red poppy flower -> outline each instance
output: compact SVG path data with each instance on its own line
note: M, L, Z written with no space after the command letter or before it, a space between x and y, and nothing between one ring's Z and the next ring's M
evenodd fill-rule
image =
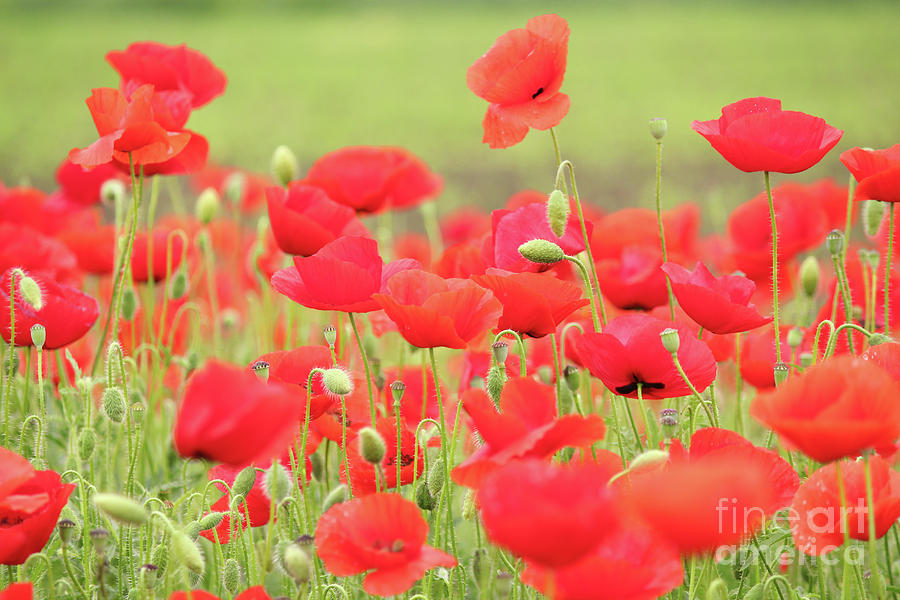
M247 369L212 361L191 375L178 406L173 435L175 447L182 456L204 458L236 466L246 465L253 461L264 463L279 455L290 444L302 415L303 405L297 401L295 392L284 384L263 382Z
M871 199L886 202L900 202L900 143L889 148L881 150L873 150L856 147L842 153L839 158L852 174L858 183L854 195L854 200L862 200Z
M655 211L641 208L625 208L606 215L594 222L591 248L594 259L619 258L625 248L635 246L659 248L659 236L657 218ZM669 256L670 260L686 260L695 258L700 219L700 208L695 204L687 203L662 213Z
M428 532L428 526L415 504L395 494L373 494L335 505L320 518L315 533L317 553L330 573L339 577L367 573L363 582L363 588L367 593L379 596L389 596L404 593L430 569L439 566L450 568L458 563L453 557L424 543Z
M394 236L392 246L393 256L398 259L412 259L421 264L423 269L431 271L432 253L430 242L425 235L417 233L409 233Z
M614 531L590 553L575 563L557 569L548 569L529 563L522 575L522 581L555 600L656 600L682 584L684 577L682 562L676 548L645 527L631 524Z
M491 269L484 275L471 277L473 281L486 288L491 290L503 306L503 312L500 317L497 327L502 330L511 329L521 334L533 337L542 337L556 331L557 326L577 309L588 304L589 300L582 297L582 291L580 287L572 283L560 280L550 274L522 273L511 273L496 269Z
M751 406L751 414L805 454L822 463L845 457L854 457L866 450L891 445L900 437L900 385L886 371L871 362L848 356L839 356L821 362L798 375L790 377L774 391L758 395Z
M48 195L38 189L22 186L4 189L0 184L0 222L27 226L45 235L55 236L62 232L96 222L96 213L84 209L84 207L70 201L58 194Z
M474 207L462 207L447 214L442 215L440 219L440 229L443 242L447 246L463 243L482 236L490 232L491 228L491 220L488 214Z
M740 275L727 275L717 278L713 276L702 262L698 262L693 272L677 264L669 262L663 265L662 269L670 278L674 295L685 312L703 328L717 334L723 334L747 331L760 327L770 322L771 318L761 316L749 301L757 286L751 280Z
M484 133L483 142L494 148L506 148L523 140L530 128L545 130L557 125L567 113L570 105L570 97L559 92L565 74L569 29L565 20L553 13L529 19L524 29L514 29L500 36L486 53L472 64L467 71L467 86L477 95L490 103L483 122Z
M75 484L62 484L59 474L53 471L31 471L23 465L18 456L8 450L0 448L0 462L4 473L0 480L0 552L0 565L22 565L30 555L41 550L47 542L55 527L61 511L66 504Z
M868 360L873 362L881 367L893 377L895 381L900 381L900 343L892 342L888 342L869 347L861 356L862 359Z
M797 173L812 167L840 140L843 132L827 124L823 119L800 112L781 110L781 100L762 97L744 99L724 107L720 119L705 121L694 121L690 127L701 134L731 165L745 172L764 171L784 173Z
M73 252L63 243L26 226L0 222L0 238L4 242L0 249L0 270L5 271L10 268L19 267L31 273L40 275L60 282L75 283L80 279L77 259Z
M474 275L480 275L485 273L488 265L483 254L483 243L473 242L463 242L445 248L443 253L434 264L432 271L444 278L468 278Z
M185 45L169 46L155 42L137 42L130 44L125 51L112 51L106 54L106 59L122 78L122 89L133 88L145 84L153 84L159 92L177 93L184 94L191 108L199 108L224 92L227 81L225 74L212 63L204 54Z
M775 352L774 329L771 325L743 335L740 353L740 373L743 379L758 389L757 390L775 388L774 371L776 354ZM791 357L791 349L785 340L790 327L782 326L780 333L781 352L783 357Z
M342 148L324 155L311 166L303 182L323 189L334 201L352 208L359 213L374 213L389 209L400 209L412 207L438 195L443 187L443 179L432 172L422 160L407 150L393 147L356 146Z
M167 600L221 600L217 596L202 590L196 589L188 592L182 591L173 592ZM265 590L263 586L256 586L247 589L236 596L233 600L272 600Z
M523 460L509 463L498 468L487 476L478 490L477 499L486 533L491 541L528 561L552 568L568 565L582 558L598 545L618 524L618 511L615 493L605 484L614 473L599 465L586 462L578 465L560 466L536 460Z
M356 374L352 373L353 390L350 394L344 397L344 408L338 398L334 398L331 405L322 416L312 422L311 427L317 434L334 442L339 446L343 446L343 431L345 427L348 444L352 442L360 428L371 426L371 414L365 380Z
M151 276L155 282L166 278L168 268L170 273L174 273L180 264L183 254L183 241L180 235L174 235L168 230L158 228L152 232L152 247L147 233L137 233L133 243L131 262L132 277L135 282L147 282ZM152 250L152 257L147 255ZM171 236L171 245L168 241Z
M82 206L91 206L101 202L100 193L102 185L108 180L113 179L123 180L125 179L119 171L111 165L102 165L89 170L66 159L58 167L55 176L57 183L60 187L63 195L69 201Z
M387 283L387 294L376 294L372 296L397 326L400 333L411 344L421 348L444 347L462 349L477 336L495 325L503 309L491 292L468 280L456 279L445 279L433 274L413 269L397 273Z
M711 351L705 343L696 339L684 325L658 319L642 314L620 316L610 321L601 333L587 333L577 338L576 347L581 360L594 376L598 377L608 389L620 395L632 398L638 398L638 384L644 399L660 399L690 395L691 391L678 372L670 354L662 345L660 333L669 327L679 331L680 342L677 357L688 378L698 391L704 391L716 377L716 363Z
M193 174L191 178L191 186L198 194L209 187L217 190L222 198L227 201L235 202L240 209L245 212L255 211L266 199L266 188L272 186L273 182L270 177L263 175L229 167L211 166L207 165L204 169ZM240 198L232 198L231 182L241 181Z
M71 343L85 335L99 317L99 305L95 299L72 287L60 284L51 279L31 274L41 290L42 305L39 310L22 299L19 283L21 276L16 275L16 292L14 298L15 322L15 345L27 347L32 345L30 331L31 325L40 324L46 328L46 338L44 349L50 350L59 348ZM13 269L7 269L0 280L0 309L3 313L0 317L0 332L7 343L9 342L11 326L10 315L10 288Z
M473 387L482 387L487 378L490 369L493 364L493 352L482 352L466 351L462 357L462 363L458 395ZM506 369L509 374L520 374L520 359L518 353L510 352L506 361ZM529 371L535 367L530 360L525 360ZM481 386L473 385L473 381L477 378L481 379ZM530 344L530 351L534 353L534 344Z
M398 456L397 447L397 422L392 418L379 418L376 423L376 429L384 441L386 450L385 455L380 464L380 472L376 472L375 466L365 460L360 453L358 433L356 439L348 440L348 448L350 471L350 486L355 496L362 496L376 493L376 476L382 491L395 489L397 485L397 462L401 464L400 477L400 485L412 484L414 476L420 478L424 470L424 449L419 445L415 461L415 435L401 416L400 433L400 451ZM341 481L347 481L345 466L342 460L339 468Z
M32 600L33 596L33 585L30 581L25 583L12 583L4 590L0 592L0 600Z
M650 309L668 303L668 294L665 277L660 268L662 264L662 254L658 244L651 245L630 246L623 248L620 257L608 258L595 261L598 284L603 295L616 307L624 310L639 309Z
M264 525L269 522L270 510L270 499L265 492L263 476L258 472L254 484L239 507L241 527L245 529L248 525L248 516L250 526L255 527ZM231 539L233 525L231 521L231 499L225 488L219 484L214 485L224 493L219 499L211 505L211 510L226 513L220 524L213 530L202 531L200 535L209 540L215 542L217 536L219 544L227 544ZM220 479L231 486L243 467L238 467L226 465L217 465L208 470L208 477L210 481Z
M344 235L368 236L367 230L357 218L353 210L334 201L321 189L298 182L292 182L287 189L275 186L266 188L266 193L269 221L276 240L282 251L292 255L309 256L314 254L326 244Z
M271 281L273 288L295 302L312 309L360 313L378 310L380 306L372 299L373 294L386 292L387 281L396 274L402 271L422 268L418 262L410 259L400 259L384 265L375 240L361 237L344 236L326 244L310 257L294 257L294 266L276 272Z
M506 383L501 394L499 413L483 389L468 390L462 397L463 407L472 420L474 428L484 441L484 445L451 472L452 478L458 484L477 489L489 473L509 461L530 458L545 459L563 447L586 447L605 436L605 424L599 415L565 415L557 418L556 400L553 388L528 378L511 378Z
M526 259L519 253L518 248L524 243L534 239L548 240L560 246L565 254L573 256L585 250L584 240L579 221L575 215L570 215L563 236L556 236L546 219L546 208L539 204L529 204L513 211L500 209L492 211L492 236L486 249L488 261L496 267L513 272L531 271L536 272L549 269L552 265L535 263ZM586 226L589 237L592 231L592 224L587 221Z
M302 346L289 351L277 351L264 354L250 364L252 365L262 360L269 364L269 381L282 383L293 386L299 386L299 391L296 400L302 404L301 420L305 420L306 402L308 391L309 373L315 368L327 369L332 367L331 352L327 346ZM315 420L335 404L335 398L328 393L324 387L321 374L313 376L313 386L310 405L310 419Z
M842 514L846 511L846 526L850 539L867 540L869 536L869 507L865 485L864 462L843 460L824 466L812 474L800 487L795 496L789 516L794 542L798 549L809 555L822 555L837 549L844 542L844 527ZM887 461L875 455L869 458L872 480L875 520L875 536L879 538L885 535L900 516L900 474L892 469ZM846 501L842 508L838 480L838 463L840 468Z

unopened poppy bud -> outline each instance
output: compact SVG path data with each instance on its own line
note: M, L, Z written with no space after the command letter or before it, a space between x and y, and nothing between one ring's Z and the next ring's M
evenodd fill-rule
M111 206L115 206L120 202L124 200L126 189L123 182L117 179L108 179L102 183L100 190L100 197L102 201Z
M548 224L553 232L557 237L562 237L565 231L570 211L569 201L560 190L555 189L549 195L546 207Z
M85 462L89 460L93 454L96 444L96 434L92 428L83 428L80 432L78 438L78 451L80 460Z
M474 492L470 488L466 493L464 497L461 514L465 520L474 520L477 515L477 509Z
M151 551L150 558L151 563L156 565L160 571L157 573L161 575L168 565L168 561L169 551L168 546L164 544L158 545Z
M843 233L837 229L833 229L826 235L826 245L830 254L833 258L839 256L843 250L844 240Z
M787 333L787 341L788 345L792 348L798 348L802 344L803 338L803 332L799 327L794 327Z
M171 277L168 288L168 295L171 300L176 300L185 296L188 290L189 284L188 278L183 268L179 268Z
M444 463L440 460L435 460L429 470L427 477L427 483L430 495L435 498L439 495L443 488L445 480Z
M536 263L549 264L556 263L565 259L565 254L560 246L548 240L540 239L534 239L519 245L518 250L521 255L528 260Z
M499 364L493 366L488 370L487 387L488 392L496 405L498 403L506 380L505 367Z
M324 387L331 393L338 396L344 396L350 394L353 388L351 379L345 371L339 368L331 368L323 371L322 379Z
M417 485L415 495L415 504L421 509L430 511L435 508L437 503L430 493L426 481L420 481Z
M34 279L19 270L19 275L17 278L20 294L23 300L36 311L40 311L44 305L43 294L40 287Z
M371 427L363 427L358 434L359 451L364 460L373 465L380 465L386 453L386 447L384 439L376 430Z
M38 351L41 351L46 341L46 328L41 324L38 323L31 326L30 331L32 343Z
M138 305L137 295L132 288L129 287L122 291L121 308L121 317L126 321L133 321Z
M325 498L323 502L323 513L327 512L332 507L337 504L347 501L349 494L348 488L345 484L341 484L330 491Z
M263 381L268 381L270 370L270 364L266 361L262 360L258 360L251 365L251 369L258 378Z
M222 573L223 585L228 592L233 596L236 594L240 587L241 583L241 568L239 563L235 558L230 558L225 561Z
M673 328L667 328L659 333L662 344L666 351L673 355L674 355L678 352L680 345L680 339L678 331Z
M156 565L148 563L141 566L139 576L142 587L148 590L153 590L156 586L159 580L159 567Z
M727 586L724 580L720 578L717 578L712 581L707 589L706 596L706 600L729 600L730 597Z
M185 532L176 530L172 534L170 543L172 552L175 560L186 567L191 571L197 574L203 574L205 567L205 557L197 545Z
M647 470L664 466L669 458L669 454L663 450L651 449L640 454L633 459L629 466L629 471Z
M299 171L298 163L295 155L290 148L284 145L280 145L274 150L271 160L271 170L274 177L281 185L285 186L291 181L297 179L298 169Z
M788 365L782 362L783 363L776 363L773 370L774 374L774 379L776 386L777 386L784 382L787 378L789 374L790 370Z
M279 504L290 495L291 489L291 479L285 468L277 459L266 471L264 475L264 488L269 498L277 504Z
M102 528L91 529L89 533L90 540L95 552L99 556L104 556L108 547L108 541L111 533L107 530Z
M878 234L883 218L885 210L885 203L877 200L867 200L863 202L862 211L862 217L864 232L869 238L873 238Z
M658 141L662 140L667 132L667 120L664 118L651 118L649 121L649 129L652 137Z
M334 348L336 341L337 336L337 332L336 328L332 325L326 325L323 330L323 334L327 344L332 348Z
M183 532L187 535L193 540L196 540L201 530L200 524L198 520L193 520L185 525L183 528Z
M119 522L134 525L140 525L146 522L148 518L148 514L143 506L124 496L112 493L95 493L93 496L93 501L96 507L111 518Z
M315 551L314 545L315 539L313 535L304 534L298 537L293 542L311 557Z
M398 380L393 382L390 386L393 399L395 403L400 402L402 399L406 389L406 385L402 380Z
M311 473L313 478L317 481L322 481L324 472L324 461L321 455L317 453L313 453L309 457L311 465Z
M513 577L511 573L504 571L497 572L494 588L497 592L499 598L508 598L512 589L513 581Z
M231 488L232 495L237 495L246 496L252 488L256 479L256 469L249 465L238 473Z
M240 203L243 197L247 179L243 172L233 172L226 177L223 183L222 188L225 196L232 204L236 204Z
M311 563L309 555L295 543L287 545L283 553L282 559L285 570L299 585L305 583L310 579Z
M581 382L581 374L579 369L575 366L571 365L567 365L562 372L567 386L570 391L575 392L579 389Z
M213 529L221 523L226 513L224 512L211 512L210 514L206 515L199 520L200 531L205 531Z
M815 296L818 285L820 272L819 265L815 257L811 255L805 258L800 267L800 278L802 287L805 295L810 299Z
M872 333L868 338L869 346L874 346L893 341L890 337L882 333Z
M102 404L104 412L110 420L116 423L120 423L124 420L126 407L124 396L119 388L115 387L105 388L103 395Z
M76 528L76 523L70 519L63 519L57 524L57 528L62 545L68 545L72 541Z
M498 341L493 343L491 347L492 353L494 359L497 364L505 365L508 355L508 344L502 341Z
M375 355L377 351L377 340L371 332L367 332L363 337L363 344L365 349L367 353L370 357Z
M209 224L217 215L220 207L221 201L218 192L213 188L210 187L203 190L197 199L195 207L195 215L200 222L205 225Z
M678 423L678 413L677 409L667 408L661 410L659 421L663 435L667 439L671 439L677 435Z

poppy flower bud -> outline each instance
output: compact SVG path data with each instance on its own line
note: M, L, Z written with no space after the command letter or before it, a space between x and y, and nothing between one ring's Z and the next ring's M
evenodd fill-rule
M324 469L324 461L321 455L314 453L309 456L310 461L311 465L311 473L313 478L317 481L322 481L323 477Z
M183 532L189 536L192 540L196 540L201 530L200 523L195 520L186 524L183 529Z
M310 580L311 563L309 555L301 547L294 543L291 543L285 548L282 556L282 560L285 571L299 584L303 584Z
M677 435L678 423L678 413L677 409L667 408L661 410L659 421L663 435L667 439L671 439Z
M780 385L782 383L787 379L790 372L788 365L782 362L775 364L774 369L774 378L776 386Z
M658 141L663 139L667 131L667 120L664 118L653 118L649 120L649 127L651 135Z
M581 382L581 377L579 369L572 365L567 365L563 372L564 378L568 388L570 391L575 392L579 389Z
M266 361L260 360L255 362L251 365L251 369L258 378L263 381L268 381L270 369L270 364Z
M470 489L465 493L461 514L464 520L474 520L477 515L477 509L474 492Z
M656 468L660 468L665 465L669 458L669 454L662 450L650 449L636 456L631 462L628 469L630 471L642 471Z
M111 533L107 530L102 528L91 529L89 533L90 539L95 552L99 556L105 556L108 545L108 541Z
M347 501L349 494L347 486L345 484L341 484L330 491L325 498L323 502L323 513L327 512L332 507L337 504Z
M124 396L119 388L111 387L104 390L102 402L103 409L108 418L115 423L121 423L124 419L126 407Z
M158 575L161 575L165 570L168 564L168 559L169 553L168 546L164 544L158 545L151 551L150 558L151 563L156 565L159 569Z
M673 328L667 328L659 333L662 344L666 351L673 355L677 354L680 346L680 340L678 331Z
M63 519L57 524L57 528L62 545L67 545L71 542L76 531L76 523L70 519Z
M255 468L250 465L239 472L236 476L233 484L231 487L232 496L237 495L246 496L252 488L255 482L257 474Z
M864 232L869 238L873 238L878 234L885 210L885 203L877 200L867 200L863 203L862 210L862 217Z
M505 342L499 341L492 344L491 348L493 357L496 363L501 365L505 365L506 360L508 356L508 346Z
M707 589L706 598L708 600L729 600L729 595L727 586L724 580L720 578L717 578L712 581Z
M359 445L359 451L364 460L373 465L380 465L386 453L386 447L384 439L376 430L371 427L365 427L360 430L358 435Z
M197 574L202 574L205 568L205 557L197 545L185 532L175 530L172 535L170 542L172 552L176 561L182 564L191 571Z
M147 590L153 590L156 586L159 580L159 567L153 564L148 564L141 565L139 576L142 587Z
M498 403L504 385L506 380L505 367L500 364L492 366L489 370L487 380L487 388L488 392L496 405Z
M323 334L327 344L332 348L334 348L336 342L337 332L336 328L332 325L326 325L323 330Z
M21 269L17 269L16 278L17 279L21 296L26 303L37 311L41 310L43 306L43 294L39 286L35 280L24 273Z
M892 340L890 337L882 333L874 333L869 336L868 340L869 346L874 346L882 344L887 342L891 342Z
M247 180L246 175L240 172L235 172L228 175L225 179L222 186L225 196L231 203L236 204L240 202L243 197Z
M398 380L393 382L390 386L393 399L395 403L399 403L402 399L406 389L406 385L402 380Z
M133 289L129 287L122 291L121 308L121 313L122 319L129 321L133 320L138 306L137 297Z
M240 587L241 583L241 568L239 563L235 558L226 559L222 573L223 581L223 585L228 592L233 596L234 596Z
M110 179L103 182L100 189L100 197L103 202L114 207L120 202L124 200L126 189L124 183L117 179Z
M802 367L806 368L812 365L814 361L814 355L810 352L802 352L799 356L800 363Z
M540 239L534 239L519 245L518 251L524 258L535 263L550 264L556 263L565 259L565 254L560 246L548 240Z
M437 497L443 488L445 480L444 465L442 460L435 460L429 470L427 477L427 483L429 492L432 497Z
M276 459L266 471L264 475L264 489L269 498L277 504L279 504L290 495L291 479L283 465Z
M30 331L32 343L39 351L41 351L46 341L46 328L41 324L37 323L31 326Z
M238 515L243 515L241 506L245 500L245 496L238 494L233 494L230 503L229 507L232 512Z
M844 240L843 233L837 229L833 229L826 235L826 245L832 258L839 256L843 250Z
M349 376L343 369L337 368L331 368L324 371L322 377L323 384L327 391L338 396L344 396L350 394L353 388L351 380Z
M170 300L176 300L184 297L188 290L189 285L189 281L185 272L184 269L179 268L172 276L168 288L168 292Z
M96 434L92 428L83 428L80 432L78 438L78 453L81 461L88 461L91 457L96 445Z
M568 200L560 190L554 189L549 195L547 203L547 220L553 233L558 237L562 237L565 231L568 220L570 209Z
M497 591L498 597L503 598L509 597L513 583L513 577L511 573L504 571L497 572L494 588Z
M434 509L437 503L428 490L428 486L426 481L420 481L416 486L415 501L416 505L421 509L430 511Z
M221 202L218 192L213 188L206 188L201 193L197 199L195 207L195 216L202 224L207 225L217 216Z
M291 181L297 179L298 169L299 171L298 163L295 155L290 148L284 145L280 145L274 150L271 160L271 170L274 177L280 184L286 186Z
M815 296L818 285L820 272L819 265L815 257L810 255L805 258L800 268L800 278L802 287L805 295L810 299Z
M200 531L206 531L217 527L222 521L226 513L224 512L212 512L199 520Z
M561 415L570 413L574 403L574 396L568 385L559 387L559 414Z
M110 493L95 493L93 496L93 501L96 507L111 518L119 522L134 525L141 525L147 521L148 514L144 507L129 498L118 494Z
M798 348L802 344L803 338L803 331L797 327L793 327L788 333L787 337L787 341L788 345L792 348Z

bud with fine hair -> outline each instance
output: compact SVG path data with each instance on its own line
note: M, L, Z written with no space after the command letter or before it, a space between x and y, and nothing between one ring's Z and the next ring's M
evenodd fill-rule
M869 238L873 238L877 235L881 225L885 211L885 203L877 200L867 200L863 202L862 211L862 217L864 232Z
M110 420L116 423L120 423L124 420L126 408L126 403L122 391L117 387L109 387L104 390L102 401L102 406L104 412Z
M285 571L299 584L305 584L310 578L312 564L309 556L305 550L295 543L291 543L285 547L282 557L282 561Z
M153 548L150 554L150 559L151 563L156 565L159 569L160 576L164 572L168 565L169 550L167 544L160 544Z
M350 394L353 389L352 382L347 372L339 368L331 368L324 371L322 377L323 384L327 391L338 396L344 396Z
M200 222L205 225L209 224L217 216L221 203L220 197L216 189L210 187L203 190L197 199L195 207L195 215Z
M124 200L126 189L124 184L119 179L108 179L102 183L100 190L100 196L101 200L111 206L115 206L120 202Z
M291 181L297 179L299 168L297 159L292 150L288 147L284 145L280 145L274 150L271 160L271 170L274 177L281 185L285 186Z
M183 528L183 532L189 536L192 540L196 540L199 535L201 528L199 521L194 520L187 523Z
M141 566L140 569L139 578L142 586L147 590L153 590L156 586L159 580L160 570L158 566L153 564L148 563Z
M78 455L80 460L84 462L88 461L93 454L96 444L96 434L94 430L90 428L84 428L79 432L78 441Z
M893 341L890 337L882 333L872 333L868 338L869 346L874 346Z
M833 258L841 255L844 244L844 235L839 229L833 229L826 235L826 245L830 254Z
M236 594L240 587L241 583L241 568L239 562L233 558L227 558L222 571L223 586L232 596Z
M649 122L649 127L651 135L658 141L662 140L667 132L667 120L664 118L652 118Z
M427 483L429 492L431 496L436 498L442 490L444 485L445 480L444 463L440 460L435 460L429 470L427 477Z
M270 467L265 473L264 478L264 488L268 497L278 505L289 496L291 491L291 479L285 468L279 461L275 460Z
M506 373L505 368L502 364L496 364L490 367L487 378L487 389L490 396L496 405L498 404L504 386L506 381Z
M184 532L176 530L172 534L170 542L173 557L178 563L182 564L191 571L197 574L202 574L205 569L205 558L202 552L195 542Z
M168 288L168 295L171 300L176 300L185 296L188 290L189 285L189 281L184 268L179 268L171 277Z
M324 499L322 512L325 513L332 507L337 504L347 501L349 497L349 492L348 488L345 484L341 484L330 491Z
M820 271L818 262L814 256L810 255L805 258L800 267L800 278L803 291L808 298L814 297L818 286Z
M38 351L42 350L46 340L46 328L41 324L37 323L31 326L30 332L32 343Z
M656 449L649 449L633 458L629 465L628 470L633 471L661 468L668 462L669 458L668 452Z
M430 493L427 485L427 481L420 480L416 486L415 495L415 504L421 509L431 511L436 507L437 503Z
M246 496L252 488L255 482L257 474L256 469L252 466L248 466L237 474L231 487L231 491L233 496L237 495Z
M148 518L148 514L145 508L131 499L121 495L112 493L95 493L93 496L93 501L96 507L111 518L119 522L134 525L141 525L146 522Z
M319 453L314 453L309 456L309 458L311 465L311 473L313 478L317 481L322 481L324 473L324 459Z
M659 333L662 344L666 351L673 355L677 354L680 346L680 339L677 329L671 328L667 328Z
M213 529L221 523L226 513L224 512L211 512L200 519L199 522L200 531L205 531Z
M560 190L554 189L550 194L546 206L546 210L547 220L553 233L558 237L562 237L565 231L569 216L570 208L568 200Z
M36 311L40 311L44 304L43 293L38 284L35 280L26 274L20 269L16 269L16 278L19 288L19 292L23 300Z
M551 241L542 239L534 239L521 244L518 248L519 253L528 260L536 263L549 264L553 264L561 261L565 259L565 254L560 246Z
M364 460L373 465L379 465L382 461L386 453L386 445L382 436L373 427L363 427L358 434L359 451Z

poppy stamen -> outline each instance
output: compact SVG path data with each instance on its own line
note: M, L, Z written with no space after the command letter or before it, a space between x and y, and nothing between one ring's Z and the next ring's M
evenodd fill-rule
M535 99L544 92L544 88L543 87L539 87L537 91L530 97L533 99Z

